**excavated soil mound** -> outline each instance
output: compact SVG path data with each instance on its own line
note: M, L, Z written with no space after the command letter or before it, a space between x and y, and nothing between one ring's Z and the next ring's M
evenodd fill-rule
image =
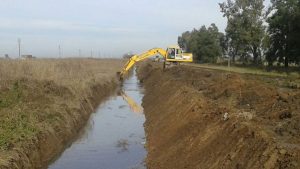
M143 105L145 110L146 120L145 125L148 155L146 161L148 169L180 169L187 168L191 169L222 168L235 168L239 169L252 168L300 168L300 91L296 89L283 88L272 83L275 79L264 77L237 74L219 71L181 66L173 67L164 71L156 65L147 63L139 66L139 76L146 89Z

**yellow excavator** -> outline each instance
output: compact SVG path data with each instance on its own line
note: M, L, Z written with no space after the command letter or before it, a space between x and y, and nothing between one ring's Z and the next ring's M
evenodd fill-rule
M162 56L164 61L163 66L163 68L165 68L167 63L175 63L177 64L181 62L193 62L193 55L190 53L183 53L182 49L177 45L173 45L171 46L170 46L165 50L161 48L157 48L151 49L141 54L135 55L133 56L127 61L122 70L120 73L120 79L123 79L124 77L127 73L135 64L136 63L151 57L156 56Z

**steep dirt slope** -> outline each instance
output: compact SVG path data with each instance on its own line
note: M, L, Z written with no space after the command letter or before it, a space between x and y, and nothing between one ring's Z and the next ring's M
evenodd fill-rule
M274 79L229 73L183 66L170 68L164 72L154 64L146 64L139 67L139 76L145 87L146 91L143 101L146 117L147 148L149 152L146 162L149 169L179 169L188 168L192 169L221 168L238 168L242 169L249 168L300 168L300 91L276 86L272 83Z

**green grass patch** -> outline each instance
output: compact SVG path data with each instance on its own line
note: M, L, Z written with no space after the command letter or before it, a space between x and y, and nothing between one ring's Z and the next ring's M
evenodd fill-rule
M1 91L0 96L0 109L2 109L0 113L1 114L0 123L0 150L7 150L14 146L12 145L26 139L31 137L38 131L34 124L35 121L31 114L24 111L20 106L22 103L22 87L19 81L13 83L11 87L7 90Z
M0 108L6 108L16 104L20 102L22 97L22 90L20 86L19 82L15 82L12 87L7 91L1 92L0 95Z
M17 143L23 140L30 138L36 134L38 130L34 123L35 120L27 113L25 112L13 112L15 113L10 113L5 116L6 117L1 117L0 124L0 149L5 150L7 150L13 147L13 143Z
M281 77L299 78L300 74L296 72L292 72L288 74L284 72L271 71L267 71L263 69L259 68L251 67L244 67L232 66L230 67L221 65L203 64L196 64L192 63L190 64L186 64L195 67L210 69L227 71L232 72L244 74L250 74L267 76L280 77Z

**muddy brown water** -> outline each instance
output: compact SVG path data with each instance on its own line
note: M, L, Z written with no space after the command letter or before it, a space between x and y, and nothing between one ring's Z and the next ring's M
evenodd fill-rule
M144 162L147 153L144 147L145 141L145 134L143 125L145 121L143 110L141 107L136 108L136 106L140 106L143 98L143 89L134 73L130 78L124 81L121 94L111 97L107 101L100 105L95 114L92 114L88 123L79 137L70 147L65 150L59 158L48 167L48 169L145 169ZM133 105L129 101L135 101Z

